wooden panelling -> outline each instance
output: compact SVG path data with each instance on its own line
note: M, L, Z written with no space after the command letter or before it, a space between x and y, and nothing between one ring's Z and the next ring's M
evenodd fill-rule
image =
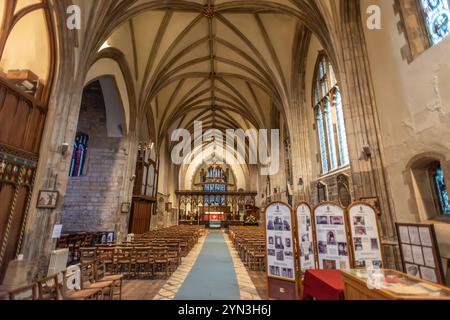
M37 101L33 98L7 82L6 80L0 78L0 117L1 121L0 132L0 144L8 146L17 150L24 151L37 155L39 151L40 144L46 116L46 109Z

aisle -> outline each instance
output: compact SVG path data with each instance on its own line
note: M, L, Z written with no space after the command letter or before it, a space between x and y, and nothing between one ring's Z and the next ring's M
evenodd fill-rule
M241 299L239 286L232 258L231 256L222 231L211 231L207 236L204 245L196 262L183 284L175 296L175 300L237 300Z

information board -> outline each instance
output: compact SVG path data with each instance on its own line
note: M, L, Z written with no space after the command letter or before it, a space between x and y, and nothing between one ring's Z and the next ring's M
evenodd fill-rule
M441 263L441 259L434 229L434 225L418 224L408 224L396 223L397 231L402 259L404 272L412 276L415 276L436 283L445 284L444 272Z
M377 214L375 209L367 203L359 202L355 202L347 208L350 227L350 232L352 240L354 263L355 268L360 268L364 269L368 268L381 269L383 268L383 262L380 237L377 219Z
M298 248L300 259L300 268L302 276L303 277L306 271L310 269L316 269L317 265L315 250L314 240L313 221L311 209L308 204L303 202L298 205L296 209L296 220L297 230L298 244L299 248Z
M351 268L350 248L349 247L347 233L347 226L344 209L340 206L334 203L324 202L317 206L314 211L314 218L316 237L319 269L343 269L347 270Z

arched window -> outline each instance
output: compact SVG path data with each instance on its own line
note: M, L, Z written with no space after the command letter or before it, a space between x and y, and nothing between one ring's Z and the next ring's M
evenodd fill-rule
M70 171L69 175L72 177L79 177L83 175L86 159L88 148L89 136L85 134L78 133L75 140L73 153Z
M333 69L327 57L322 54L319 57L315 75L314 102L314 110L319 142L321 160L322 174L324 174L350 164L349 158L344 117L341 95Z
M443 171L441 165L439 164L436 169L433 177L437 195L437 199L439 200L440 209L443 214L450 214L450 205L448 192L445 183Z
M450 11L449 4L448 0L420 0L421 6L424 16L424 20L429 36L430 40L433 45L438 43L444 39L450 32Z
M227 191L227 181L225 172L222 167L214 164L208 168L208 175L206 180L203 186L203 190L207 192L218 192L218 193ZM212 205L212 206L216 205L225 206L226 200L224 195L211 195L205 197L205 205Z

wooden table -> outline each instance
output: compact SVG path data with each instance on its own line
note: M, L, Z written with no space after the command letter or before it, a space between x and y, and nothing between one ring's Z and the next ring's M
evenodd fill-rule
M364 271L350 270L352 271L340 271L344 282L344 292L346 300L450 300L450 288L427 281L393 270L381 270L384 276L381 286L369 290L367 278L367 273ZM406 290L419 290L424 293L399 294L399 289L406 292Z

